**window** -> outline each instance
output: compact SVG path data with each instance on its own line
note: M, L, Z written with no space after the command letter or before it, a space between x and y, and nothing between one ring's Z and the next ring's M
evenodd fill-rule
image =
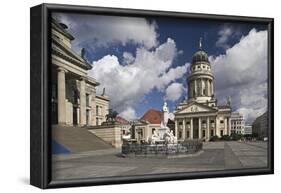
M224 122L224 120L220 120L220 123L223 124Z
M212 128L211 132L211 136L214 136L214 130Z
M206 124L206 120L203 120L202 123L205 124Z
M214 123L214 120L211 120L211 123Z
M188 125L191 123L188 121L185 123Z
M203 129L202 136L202 137L206 137L205 129L204 131Z
M190 133L191 132L187 131L186 136L186 138L190 138Z
M99 108L98 110L99 106L97 104L96 109L96 115L99 115Z
M182 137L182 131L179 131L179 139L183 138Z
M90 104L90 95L88 94L86 94L86 106L88 106L89 108Z
M79 94L78 90L74 90L73 93L73 103L75 104L79 104Z
M220 133L221 136L225 135L224 134L223 130L221 130Z

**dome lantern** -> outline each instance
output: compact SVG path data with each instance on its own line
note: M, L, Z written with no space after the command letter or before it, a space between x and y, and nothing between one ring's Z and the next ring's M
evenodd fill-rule
M209 63L208 56L208 55L204 50L203 52L202 45L202 38L200 38L199 43L199 50L196 52L194 54L192 58L192 63L202 62L206 62Z

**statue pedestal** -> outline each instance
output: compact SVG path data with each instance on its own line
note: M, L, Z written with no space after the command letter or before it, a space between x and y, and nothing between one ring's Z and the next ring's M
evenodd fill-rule
M169 128L167 127L162 127L158 129L158 131L160 139L164 140L162 139L164 139L164 135L168 130L169 132Z

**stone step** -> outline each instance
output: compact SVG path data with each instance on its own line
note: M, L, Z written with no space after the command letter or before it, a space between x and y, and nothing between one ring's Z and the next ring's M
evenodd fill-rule
M81 127L63 126L54 125L56 126L52 126L52 139L56 141L58 143L64 146L68 149L73 153L83 152L88 151L93 151L102 149L106 149L113 148L112 145L109 144L94 134L90 132L85 128Z

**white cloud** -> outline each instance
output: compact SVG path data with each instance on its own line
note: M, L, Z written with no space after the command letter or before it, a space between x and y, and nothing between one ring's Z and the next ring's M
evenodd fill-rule
M110 103L111 107L120 112L125 111L128 107L132 107L134 103L138 102L154 88L155 88L161 91L169 84L177 79L181 78L186 71L186 65L175 67L177 68L171 68L172 63L177 55L177 49L174 40L168 38L166 42L151 50L141 47L136 50L135 58L133 62L127 65L121 65L116 56L112 55L107 55L97 61L93 61L93 68L89 71L89 75L97 79L102 84L97 88L99 93L104 86L106 88L106 92L109 96L111 101Z
M169 119L174 121L175 117L174 113L169 113L168 116Z
M131 121L137 119L137 115L135 110L131 107L127 107L125 110L120 113L119 112L119 116L120 116L126 119L127 120Z
M186 73L189 66L189 63L186 63L185 65L174 67L176 68L172 68L164 75L166 76L161 76L159 79L159 81L157 87L159 90L163 90L164 86L169 84L173 80L175 80L181 77Z
M226 50L226 54L215 57L210 57L210 61L213 67L215 78L215 84L216 94L220 101L224 100L227 96L231 97L233 106L240 112L243 113L250 122L256 117L262 114L267 109L267 74L267 31L256 31L256 29L252 29L247 36L241 38L239 42L232 47Z
M134 62L135 59L133 55L131 54L133 53L125 52L123 54L123 63L125 64L129 64L133 62Z
M69 31L75 38L72 45L76 51L82 47L89 45L91 48L101 46L107 46L113 43L119 43L124 46L130 43L140 45L146 48L152 48L158 45L157 39L158 35L156 31L157 27L156 22L149 23L145 18L133 17L104 16L98 15L74 14L70 14L64 13L62 14L56 13L52 16L69 26Z
M225 26L218 32L219 37L216 43L216 46L221 47L227 49L225 48L229 48L229 46L227 44L229 39L233 33L233 29L229 27Z
M173 101L176 101L177 100L182 96L184 89L183 85L179 83L175 82L176 83L173 83L167 87L166 92L166 99Z
M216 42L216 46L225 49L229 49L231 47L230 42L231 40L235 40L241 37L241 32L238 26L228 25L230 24L224 24L221 29L218 33L219 38L218 39Z

